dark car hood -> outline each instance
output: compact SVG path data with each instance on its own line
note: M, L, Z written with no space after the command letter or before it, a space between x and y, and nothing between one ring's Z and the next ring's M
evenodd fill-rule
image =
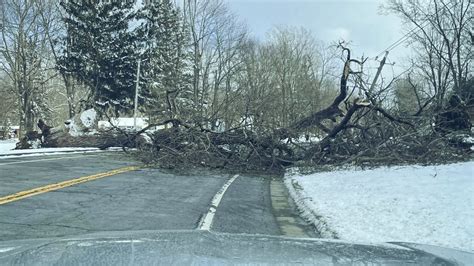
M474 263L474 254L450 249L406 243L397 243L374 245L355 244L338 241L315 239L301 239L273 236L219 233L193 230L195 231L157 231L121 232L104 232L74 237L47 239L23 240L4 241L0 243L0 265L168 265L217 265L228 264L309 265L460 265L468 265Z

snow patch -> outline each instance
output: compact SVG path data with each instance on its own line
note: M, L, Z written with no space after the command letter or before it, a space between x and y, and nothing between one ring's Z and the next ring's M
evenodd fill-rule
M462 142L466 144L471 145L470 150L473 151L474 151L474 137L470 136L467 136L463 138L462 141Z
M0 248L0 253L3 253L11 251L17 249L17 247L7 247L5 248Z
M97 122L97 112L93 109L89 109L84 111L80 114L79 119L70 119L66 121L66 128L68 128L68 131L70 135L75 137L79 136L88 135L92 135L96 133L95 126Z
M474 144L474 137L468 136L464 138L463 141L465 143L470 144Z
M320 142L322 138L314 134L310 133L311 134L304 134L300 135L296 138L293 138L291 141L296 144L309 144L316 143ZM286 139L281 140L282 143L288 143L290 139L286 138Z
M96 120L97 114L97 112L93 109L89 109L81 113L80 118L83 125L87 128L92 128L94 125Z
M302 216L315 224L324 237L336 237L343 240L369 242L409 242L441 246L474 252L474 161L447 165L427 166L384 167L370 170L342 170L304 175L294 174L285 176L285 183L299 208L302 212Z
M28 143L32 149L36 149L40 148L42 143L41 144L41 140L37 139L33 140L29 140Z
M146 144L153 144L153 141L149 135L145 133L141 133L140 136L142 137Z
M18 141L18 139L12 139L8 140L0 140L0 154L6 153L16 148L16 144Z
M68 124L65 126L70 130L68 131L70 135L76 137L76 136L80 136L82 135L82 131L76 123L72 120L67 120Z
M28 149L10 150L4 151L0 151L0 159L16 157L33 156L52 154L54 155L61 154L76 152L93 152L100 151L100 149L98 148L78 148L69 147L65 148L46 148Z

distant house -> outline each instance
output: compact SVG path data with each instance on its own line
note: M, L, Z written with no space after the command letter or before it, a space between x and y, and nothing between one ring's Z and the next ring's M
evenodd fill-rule
M98 124L98 128L101 129L109 129L115 126L116 127L123 130L134 130L134 118L124 117L120 117L118 118L114 118L110 120L112 121L99 121ZM148 118L141 117L137 117L136 122L136 124L137 130L141 130L149 125L148 120ZM166 125L162 125L164 126L159 126L155 128L149 129L152 130L157 130L166 128Z
M134 128L134 118L122 117L118 117L120 118L112 118L109 123L109 121L99 121L98 124L98 128L101 129L108 129L113 127L117 127L124 130L133 130ZM148 126L147 118L140 117L136 117L136 126L139 131L147 126Z

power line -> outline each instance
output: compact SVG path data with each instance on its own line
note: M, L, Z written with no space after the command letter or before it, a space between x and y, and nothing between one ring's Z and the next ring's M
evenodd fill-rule
M409 38L409 36L418 31L419 31L430 23L430 19L428 19L418 27L414 28L409 31L396 41L390 45L376 56L377 59L380 56L384 53L392 50L404 42ZM438 13L444 9L450 10L450 8L454 7L455 3L451 1L452 6L448 8L448 5L444 5L442 8L437 10L432 16L434 16L438 15Z

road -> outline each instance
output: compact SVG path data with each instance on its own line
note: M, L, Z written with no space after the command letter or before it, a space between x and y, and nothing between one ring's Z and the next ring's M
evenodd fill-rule
M157 230L208 230L216 232L314 237L312 230L299 219L290 202L280 180L275 178L241 174L223 174L200 169L195 169L180 173L143 166L128 155L117 153L101 153L53 155L38 157L0 158L0 241L11 240L74 236L99 232Z
M201 169L194 169L184 172L168 171L144 166L127 155L118 152L38 156L15 158L0 157L0 265L80 265L87 264L110 265L195 265L249 264L284 265L378 264L455 265L443 257L400 245L374 246L314 239L313 229L304 224L297 216L280 179L253 175L220 173ZM444 251L449 257L471 262L473 257L452 250Z

